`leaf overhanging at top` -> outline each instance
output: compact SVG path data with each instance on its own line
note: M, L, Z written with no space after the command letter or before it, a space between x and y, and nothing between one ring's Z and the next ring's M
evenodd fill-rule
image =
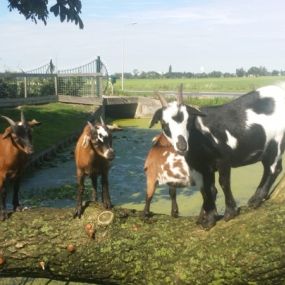
M73 22L78 25L80 29L83 29L84 25L82 20L79 15L80 15L82 6L81 0L56 0L56 4L55 4L48 9L48 0L8 0L9 2L8 7L10 11L15 9L27 19L31 19L31 20L36 23L41 20L46 26L49 13L53 13L55 17L59 17L61 21Z

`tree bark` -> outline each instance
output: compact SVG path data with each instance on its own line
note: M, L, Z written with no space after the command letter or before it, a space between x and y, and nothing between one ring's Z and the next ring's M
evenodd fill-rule
M87 206L82 219L72 219L74 209L61 209L37 208L12 214L8 220L0 224L0 277L6 277L26 276L33 277L43 277L52 279L89 282L103 284L249 284L284 284L285 280L285 177L283 177L271 199L265 202L260 208L253 210L243 207L239 216L229 222L219 221L215 227L209 231L205 231L197 226L193 217L180 217L176 219L166 215L155 215L148 220L142 220L140 212L116 207L112 210L114 214L114 220L108 225L98 224L98 216L104 209L98 204L93 203ZM85 228L87 224L91 224L95 231L93 238L87 235Z

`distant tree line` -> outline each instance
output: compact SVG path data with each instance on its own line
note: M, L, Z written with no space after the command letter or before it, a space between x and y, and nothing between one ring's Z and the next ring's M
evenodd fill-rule
M223 78L230 77L244 77L273 76L285 76L285 70L276 70L268 71L265 67L261 66L259 67L253 66L246 70L243 68L237 68L235 73L224 72L218 71L212 71L208 73L204 72L197 73L191 72L174 72L171 65L170 65L167 73L160 73L155 71L151 71L145 72L144 71L140 72L136 69L132 73L128 72L124 73L124 78L129 79L149 79L172 78L220 78L225 77ZM116 73L112 76L117 79L121 78L121 73Z

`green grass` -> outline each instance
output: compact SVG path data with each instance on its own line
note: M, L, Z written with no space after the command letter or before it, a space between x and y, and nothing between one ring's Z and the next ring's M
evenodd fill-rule
M285 81L285 76L267 76L265 77L246 77L238 78L240 77L228 78L195 78L189 79L185 78L177 79L126 79L124 82L124 89L128 91L153 91L157 90L164 91L173 91L178 90L179 83L183 83L184 91L193 92L247 92L256 88L266 85L277 83L281 81ZM114 89L116 94L123 94L120 90L121 86L120 80L118 79ZM144 95L148 95L151 93L145 93Z
M94 110L92 106L57 103L51 103L51 104L28 106L23 106L25 117L28 120L36 119L42 123L41 125L33 129L33 143L35 151L36 152L44 150L81 129L88 119L90 115ZM191 98L186 103L199 106L206 105L215 105L227 102L229 99L218 98L208 99ZM15 121L20 121L20 111L16 108L0 108L0 115L8 116ZM6 120L0 118L0 133L3 133L5 128L9 126ZM125 123L128 124L129 120L128 118ZM149 119L147 119L147 126L149 123ZM138 119L137 122L142 123ZM137 120L132 120L133 122Z
M57 103L51 103L51 104L32 106L24 106L23 108L26 120L30 120L35 119L41 122L43 124L33 129L33 144L36 152L46 149L62 139L67 137L80 129L87 120L92 110L92 107L88 106ZM4 115L9 117L16 121L20 121L20 111L15 108L6 109L0 109L0 115ZM0 119L0 132L2 133L5 128L9 126L5 119Z
M207 98L191 97L184 98L184 103L190 105L198 106L200 107L202 106L206 106L221 105L229 102L234 99L230 98L223 97Z

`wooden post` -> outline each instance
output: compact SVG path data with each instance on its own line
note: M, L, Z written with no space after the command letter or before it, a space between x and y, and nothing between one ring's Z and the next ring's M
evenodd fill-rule
M91 96L96 96L97 94L97 88L95 91L95 84L97 86L95 82L96 80L96 74L95 76L91 76Z
M96 93L97 97L102 97L102 89L101 87L102 83L101 68L101 61L100 56L98 56L96 62Z
M58 96L58 84L57 75L55 75L54 80L55 95L56 96Z
M27 77L24 77L24 98L27 98Z

